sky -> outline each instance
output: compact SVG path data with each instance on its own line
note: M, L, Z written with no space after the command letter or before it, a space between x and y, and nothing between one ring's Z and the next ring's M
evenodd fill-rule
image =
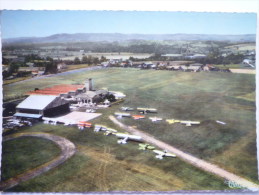
M129 34L133 33L146 34L174 34L178 33L195 34L256 34L256 13L213 13L185 12L133 11L43 11L7 10L3 10L1 13L1 34L2 38L29 37L43 37L61 33L122 33Z

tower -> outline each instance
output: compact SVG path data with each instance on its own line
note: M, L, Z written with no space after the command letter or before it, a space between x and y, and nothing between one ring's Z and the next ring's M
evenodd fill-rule
M90 79L86 80L85 85L86 91L93 91L93 83L92 78L88 78Z

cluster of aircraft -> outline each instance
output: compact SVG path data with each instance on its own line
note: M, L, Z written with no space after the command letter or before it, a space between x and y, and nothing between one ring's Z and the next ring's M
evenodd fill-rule
M64 124L66 126L73 125L77 125L78 127L78 129L83 130L86 128L90 128L92 127L92 123L84 121L79 121L77 122L73 120L64 119L60 119L50 118L44 117L42 118L44 122L42 123L46 124L57 125L59 123Z
M138 142L142 142L143 141L141 136L128 134L126 133L121 133L114 129L106 127L107 126L96 124L94 128L94 132L97 132L104 131L104 135L114 135L119 138L118 139L117 143L120 144L128 144L126 143L130 140ZM155 150L155 147L149 144L144 143L140 143L139 146L139 150L152 150L156 155L155 157L159 159L163 159L163 157L176 157L176 155L171 153L169 153L166 151L159 150Z
M136 110L145 115L131 115L130 113L124 112L116 112L114 113L117 118L127 117L131 117L135 120L145 119L146 117L147 116L145 114L150 113L157 113L157 109L153 108L136 108L138 109ZM198 121L180 120L172 119L166 119L166 123L167 122L170 124L178 123L186 125L187 126L198 125L201 123ZM149 117L149 119L153 122L161 121L164 119L154 116L156 117ZM128 107L121 107L121 110L124 111L134 111L134 108Z

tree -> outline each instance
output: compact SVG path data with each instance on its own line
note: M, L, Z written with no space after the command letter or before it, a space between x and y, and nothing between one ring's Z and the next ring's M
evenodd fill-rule
M88 64L88 57L87 56L83 56L81 62L84 64Z
M15 63L11 63L9 66L8 70L8 74L11 75L14 73L18 71L19 67L19 65Z
M108 60L103 56L101 56L100 62L104 62Z
M93 58L93 64L95 64L95 65L99 63L99 58L95 57L97 58Z
M74 62L74 64L80 64L81 63L79 58L77 57L75 57Z
M109 94L106 96L106 100L107 99L111 102L117 101L116 100L116 99L114 95L113 94Z

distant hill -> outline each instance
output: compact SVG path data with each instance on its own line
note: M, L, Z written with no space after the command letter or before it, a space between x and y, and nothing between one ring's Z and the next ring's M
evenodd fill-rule
M233 35L219 35L197 34L131 34L109 33L84 33L68 34L65 33L61 34L57 34L45 37L27 37L13 38L3 39L2 42L3 44L22 43L52 43L75 42L99 42L103 41L112 42L117 41L119 42L135 40L150 40L154 41L169 40L183 40L188 41L188 40L211 41L220 41L243 42L255 42L256 38L256 34Z

